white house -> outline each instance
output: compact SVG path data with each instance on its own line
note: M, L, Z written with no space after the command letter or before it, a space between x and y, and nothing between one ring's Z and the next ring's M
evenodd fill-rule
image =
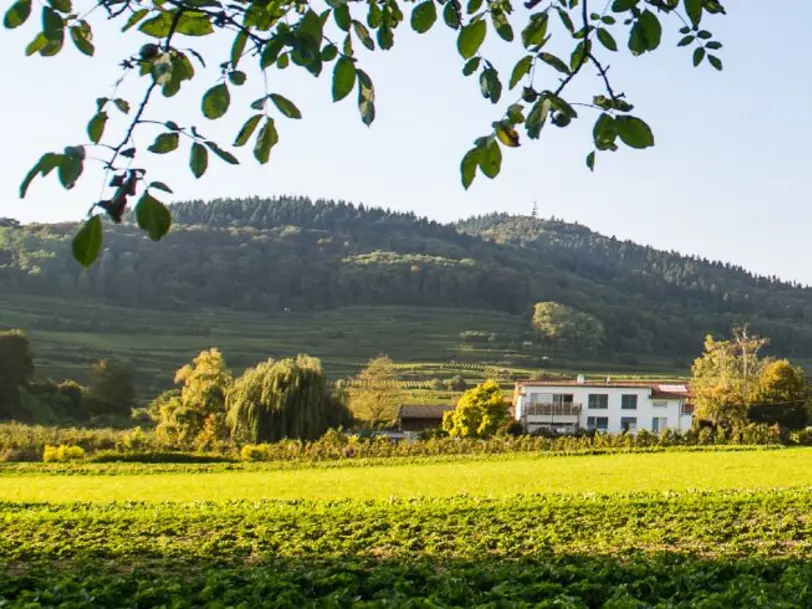
M693 415L689 386L681 382L590 381L579 376L577 381L525 381L516 383L513 402L513 414L530 432L543 428L563 432L570 432L580 429L593 429L604 432L636 431L642 429L654 432L661 432L668 428L683 430L691 427Z

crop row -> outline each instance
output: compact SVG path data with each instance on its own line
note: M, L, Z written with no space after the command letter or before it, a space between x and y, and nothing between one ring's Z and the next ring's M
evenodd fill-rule
M641 609L646 607L728 609L743 607L812 607L812 488L791 490L700 493L637 494L625 496L514 496L503 499L457 498L383 501L290 502L47 504L0 504L0 607L178 607L509 607Z
M543 552L610 555L622 552L688 552L717 557L760 556L810 556L812 552L812 488L772 491L690 492L659 494L572 496L519 495L501 499L454 498L377 501L240 501L217 503L0 504L4 517L0 523L0 560L25 562L45 559L128 558L179 558L251 560L278 558L373 558L378 557L464 559L497 558L528 558Z

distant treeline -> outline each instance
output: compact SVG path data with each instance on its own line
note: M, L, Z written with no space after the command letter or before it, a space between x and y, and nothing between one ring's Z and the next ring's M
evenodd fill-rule
M737 322L749 321L753 330L772 337L771 348L789 357L812 357L812 289L752 274L739 267L666 252L597 234L584 226L529 217L494 214L445 225L416 216L337 201L312 201L301 196L270 199L195 201L173 205L175 228L161 244L148 241L131 225L108 229L103 259L86 273L72 261L68 251L75 225L0 226L0 290L38 295L89 296L129 306L183 311L203 307L227 307L252 311L319 310L351 305L421 305L494 309L524 316L529 323L535 302L556 301L597 317L604 329L603 352L684 356L698 352L704 333L723 333Z

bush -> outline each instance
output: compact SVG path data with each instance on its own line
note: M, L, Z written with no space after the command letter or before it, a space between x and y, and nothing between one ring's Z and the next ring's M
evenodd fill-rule
M234 462L234 458L228 455L211 453L164 452L124 453L113 451L103 451L90 456L88 461L94 463L150 463L154 464L163 463L173 463L184 464Z
M63 445L57 446L46 445L44 449L42 460L47 463L52 462L60 463L74 461L80 461L86 459L86 453L80 446Z
M251 444L246 444L240 451L240 458L245 461L268 461L269 452L266 444L261 444L257 445Z
M796 444L803 446L812 446L812 428L808 428L793 432L790 436L791 441Z

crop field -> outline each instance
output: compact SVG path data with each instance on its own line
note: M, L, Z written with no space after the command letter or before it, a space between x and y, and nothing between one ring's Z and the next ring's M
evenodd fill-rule
M260 464L236 471L219 467L187 465L175 471L152 472L149 466L100 464L84 470L106 475L78 475L67 477L48 473L48 466L28 469L24 475L0 475L0 500L25 502L210 501L279 499L338 500L386 500L393 498L445 497L459 495L499 497L523 493L547 493L564 494L685 490L755 489L812 486L812 448L706 452L633 453L589 456L543 456L507 455L499 458L433 459L417 460L401 464L378 464L373 467L314 467L282 468Z
M0 294L0 328L23 328L30 338L38 373L59 380L69 377L86 383L92 362L105 356L131 360L135 367L140 397L144 400L170 385L175 371L202 350L214 346L221 348L230 366L238 372L270 357L291 356L302 351L321 358L329 377L336 379L355 374L371 358L383 352L406 365L402 368L404 388L417 391L414 401L438 400L428 389L431 378L446 379L458 374L472 382L506 373L525 377L538 368L539 354L511 349L504 344L476 350L460 343L459 333L473 329L489 330L507 338L520 337L527 329L527 320L500 312L436 307L350 307L327 311L268 314L215 310L194 313L122 308L74 298L69 300ZM673 362L655 361L624 372L673 376ZM586 363L578 371L607 372L606 364ZM573 375L562 361L560 367L548 371ZM622 367L611 372L623 373Z
M68 466L5 466L0 472L0 607L140 608L194 608L446 607L616 609L671 608L737 609L747 607L812 608L812 449L778 449L753 451L683 452L566 457L519 457L416 462L393 466L316 466L280 469L262 464L191 466L112 464L79 467L73 476Z

